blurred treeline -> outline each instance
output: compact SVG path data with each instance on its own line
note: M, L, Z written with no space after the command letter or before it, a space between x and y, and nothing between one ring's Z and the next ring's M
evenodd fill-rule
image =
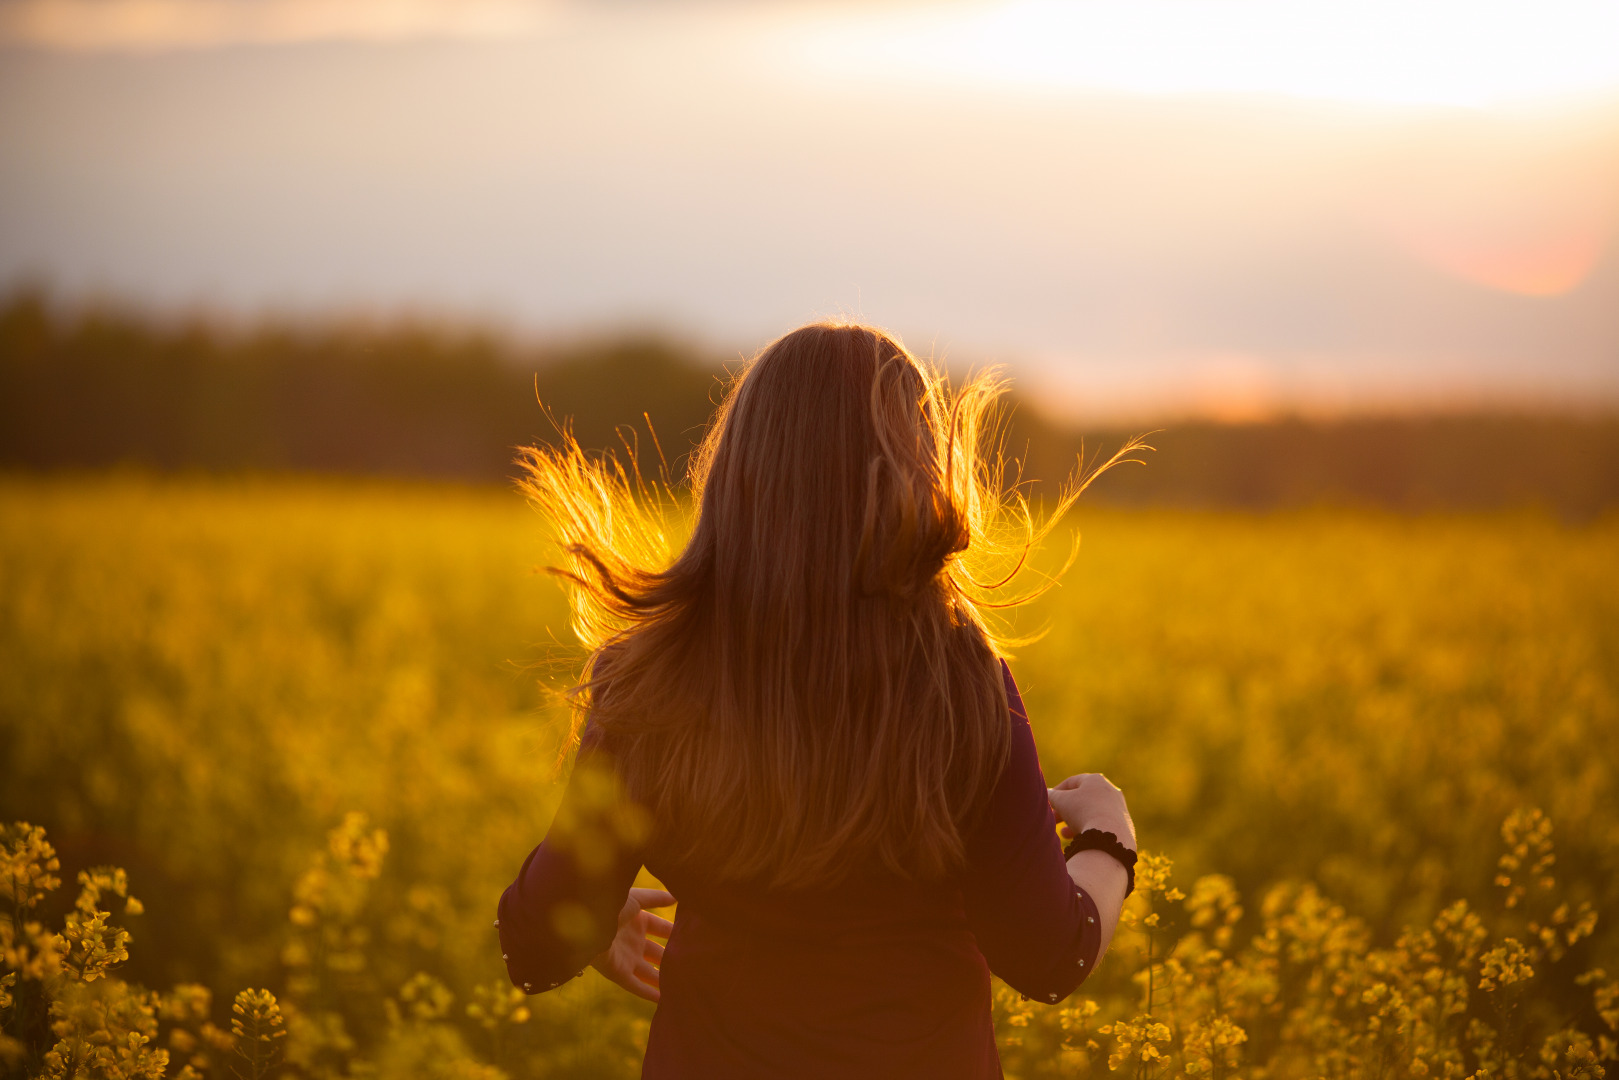
M668 340L645 336L545 348L519 345L497 334L422 323L272 322L237 329L202 320L164 321L108 306L64 312L35 290L0 302L0 467L51 470L133 465L164 470L361 472L498 482L511 474L514 447L557 437L540 401L559 419L569 417L582 444L593 449L617 447L622 436L646 441L646 415L675 474L722 394L728 364ZM1619 415L1477 413L1248 423L1176 422L1151 435L1151 468L1117 470L1098 481L1091 498L1111 503L1262 508L1321 503L1417 509L1541 506L1582 519L1619 503ZM1139 430L1081 430L1061 426L1020 405L1014 393L1005 444L1037 494L1071 473L1081 452L1110 451Z

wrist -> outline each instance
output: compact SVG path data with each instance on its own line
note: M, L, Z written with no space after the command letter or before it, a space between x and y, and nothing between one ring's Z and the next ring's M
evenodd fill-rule
M1126 874L1125 898L1134 890L1135 871L1138 856L1132 842L1129 846L1110 830L1091 828L1076 834L1063 851L1065 861L1093 853L1112 859L1122 867Z
M1088 831L1098 831L1112 834L1121 844L1133 851L1137 849L1136 835L1133 824L1128 817L1109 814L1086 817L1080 824L1069 826L1073 837Z

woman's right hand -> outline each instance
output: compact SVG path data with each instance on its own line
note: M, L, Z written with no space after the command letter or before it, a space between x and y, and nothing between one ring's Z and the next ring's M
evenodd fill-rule
M656 1003L660 997L660 969L665 947L649 939L656 937L667 939L672 931L672 923L648 911L677 903L673 895L661 889L631 888L619 916L616 936L607 949L589 962L608 979L637 996Z
M1097 829L1112 833L1124 844L1133 850L1137 848L1135 832L1122 791L1100 773L1087 773L1071 776L1047 792L1057 817L1065 824L1062 831L1065 838L1071 838L1088 829Z

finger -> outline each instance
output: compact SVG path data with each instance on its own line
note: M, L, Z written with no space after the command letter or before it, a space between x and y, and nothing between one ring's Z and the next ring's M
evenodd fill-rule
M1061 827L1059 831L1060 835L1065 839L1072 839L1075 835L1071 826L1065 823Z
M665 907L675 904L677 900L671 893L660 889L634 888L630 890L630 896L635 899L643 910Z
M665 951L665 947L649 939L644 944L643 954L645 958L655 963L661 962L663 956Z
M660 981L660 969L645 960L637 964L634 973L635 977L645 984L654 988L658 988Z
M673 924L668 920L649 913L641 913L642 927L646 934L653 935L667 939L672 934Z
M1065 779L1058 784L1054 790L1069 790L1080 786L1089 774L1075 774Z

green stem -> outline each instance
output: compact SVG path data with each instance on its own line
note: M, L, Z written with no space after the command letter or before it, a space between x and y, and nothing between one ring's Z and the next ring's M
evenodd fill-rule
M1146 1014L1150 1016L1152 1012L1154 996L1154 982L1153 973L1154 969L1153 948L1154 935L1149 927L1147 934L1147 957L1148 995L1146 1005Z

